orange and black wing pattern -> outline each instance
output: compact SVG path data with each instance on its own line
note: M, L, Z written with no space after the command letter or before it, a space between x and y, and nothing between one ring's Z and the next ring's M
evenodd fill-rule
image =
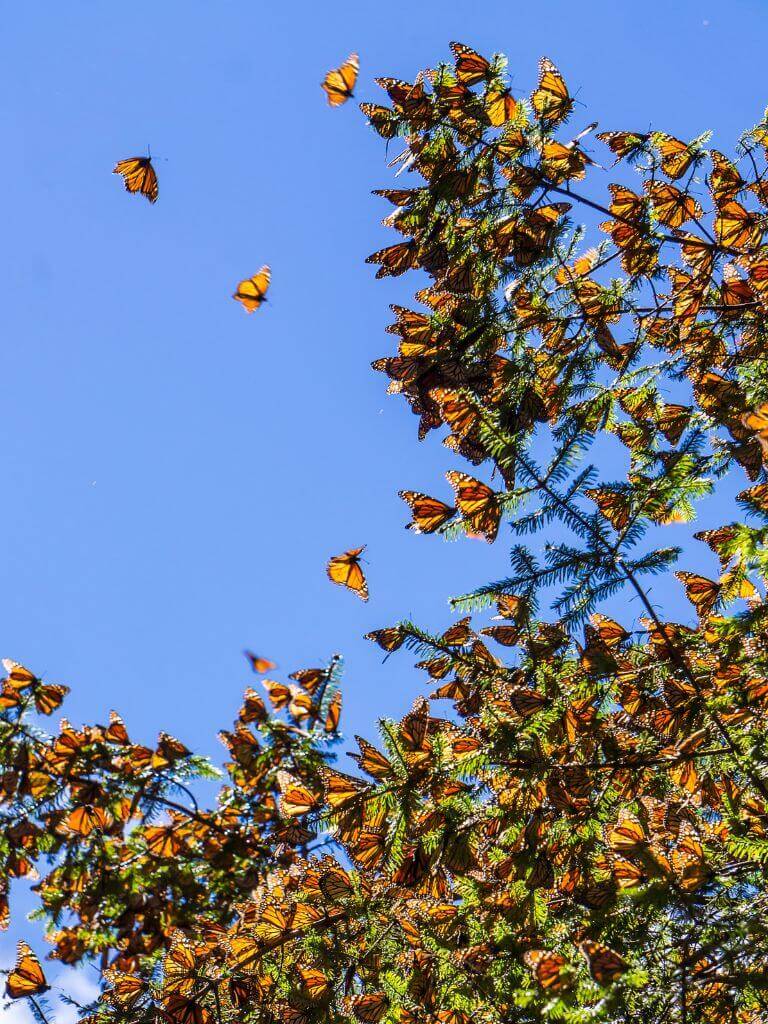
M359 59L357 54L352 53L340 67L329 71L326 75L321 85L326 94L330 106L335 107L342 105L353 96L353 92L359 71Z
M260 307L266 301L266 295L271 279L271 272L269 266L263 265L253 277L240 281L235 292L232 297L240 302L248 313L251 313Z
M6 986L6 995L12 999L17 999L40 994L49 988L38 958L27 943L19 940L17 948L17 959L13 969L8 976Z
M339 555L330 558L326 570L328 577L333 583L344 586L349 589L364 601L367 601L369 596L367 582L360 564L360 556L366 547L351 549Z
M113 173L119 174L123 177L125 188L129 193L139 193L145 196L151 203L156 203L158 196L158 179L149 157L132 157L120 161L115 165Z

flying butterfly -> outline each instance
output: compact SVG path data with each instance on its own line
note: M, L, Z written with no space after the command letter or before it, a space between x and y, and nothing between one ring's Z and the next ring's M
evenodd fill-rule
M573 99L570 95L562 75L554 64L547 57L542 57L539 63L539 83L531 98L532 105L536 113L541 120L553 125L563 122L569 115L573 107Z
M367 581L360 565L360 556L365 549L365 545L358 548L347 551L340 555L331 557L327 565L326 571L329 579L334 583L348 588L365 602L369 598Z
M235 292L232 297L241 303L248 313L255 311L266 301L266 295L271 279L271 272L268 265L263 265L253 277L240 281Z
M263 674L277 667L275 663L266 658L257 655L247 649L244 654L254 672L258 674Z
M151 203L155 203L158 197L158 182L157 175L152 165L150 157L133 157L118 161L112 172L123 176L125 189L131 193L139 193L145 196Z
M356 83L359 71L359 59L357 54L352 53L340 67L329 71L320 85L326 93L329 105L333 107L340 106L353 96L353 90Z
M12 999L34 996L45 992L49 987L47 983L39 961L32 949L26 942L20 940L17 945L17 956L15 966L8 976L6 987L6 995Z

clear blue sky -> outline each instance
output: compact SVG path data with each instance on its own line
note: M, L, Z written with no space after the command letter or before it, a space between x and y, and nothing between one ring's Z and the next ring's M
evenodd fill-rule
M318 86L324 72L356 49L362 66L357 99L377 99L374 75L412 76L448 54L448 40L459 39L486 53L506 51L517 88L530 89L541 53L553 58L582 102L573 124L597 118L602 129L659 127L688 138L714 126L717 146L727 149L768 103L764 53L768 37L766 5L759 2L529 3L440 0L266 4L228 0L135 0L130 5L72 0L65 5L4 4L0 47L2 174L2 415L0 427L2 578L1 652L74 689L67 708L73 721L104 719L112 706L121 710L137 738L151 739L162 726L219 760L215 730L230 723L249 677L240 649L249 645L289 670L316 664L338 650L347 658L344 730L370 733L378 713L400 714L423 688L406 655L384 663L362 634L406 616L439 628L450 624L446 598L505 572L506 535L493 548L471 540L451 545L409 534L400 486L446 494L442 471L454 465L436 438L418 446L415 419L401 400L384 396L385 381L368 363L393 348L388 303L407 300L410 283L375 282L364 257L391 239L379 222L388 210L369 190L389 183L383 146L351 103L332 112ZM368 543L369 605L325 581L324 564L330 554ZM149 143L160 177L157 206L127 195L111 170L117 159L144 152ZM230 297L234 285L267 261L274 281L268 307L248 317Z

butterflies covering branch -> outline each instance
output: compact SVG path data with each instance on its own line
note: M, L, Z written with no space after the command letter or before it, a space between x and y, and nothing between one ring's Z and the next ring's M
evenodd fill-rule
M103 965L104 993L84 1014L92 1024L353 1024L507 1024L662 1021L672 1024L761 1024L767 1017L768 897L768 648L766 606L768 511L765 339L768 122L747 130L731 156L661 132L601 131L571 123L581 111L557 66L543 58L529 97L511 94L504 61L455 42L450 59L408 81L381 77L386 103L361 105L376 133L403 146L383 197L397 240L369 257L381 279L419 270L415 309L393 306L396 350L373 363L417 415L419 438L438 430L455 463L436 498L428 481L403 480L412 531L428 538L469 536L503 549L496 578L452 600L461 617L440 632L403 620L368 634L385 654L413 654L429 688L399 721L381 720L379 738L358 737L348 765L338 764L333 747L341 720L340 659L283 678L268 659L248 654L260 686L247 689L233 729L224 732L227 779L209 810L197 805L188 786L211 769L165 732L151 746L131 739L122 719L47 734L44 725L68 691L11 661L0 694L0 851L7 880L43 873L35 888L56 959ZM701 564L675 540L712 493L739 493L732 519L697 532ZM366 598L360 548L330 559L330 578ZM45 985L26 946L8 977L11 999ZM669 621L662 609L673 587L691 609L682 622ZM594 231L579 224L582 207L604 218ZM603 459L607 444L623 459Z

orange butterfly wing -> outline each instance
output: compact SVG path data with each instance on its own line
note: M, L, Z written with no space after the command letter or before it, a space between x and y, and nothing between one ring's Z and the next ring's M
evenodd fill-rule
M19 941L17 947L17 957L15 966L8 976L6 987L6 995L13 999L37 995L45 991L49 988L38 959L29 945L23 941Z
M232 297L240 302L249 314L260 307L266 301L266 293L269 287L271 279L271 272L268 265L263 265L253 277L240 281L235 292Z
M455 514L456 509L434 498L419 492L402 490L397 493L409 506L413 515L413 521L406 527L420 533L428 534L436 531Z
M331 557L326 568L328 578L334 583L347 587L363 600L367 601L369 596L366 578L360 566L360 556L366 545L359 548L352 549L340 555Z
M151 203L155 203L158 197L158 179L149 157L133 157L118 162L113 169L113 173L119 174L123 177L125 188L128 192L143 194Z
M265 658L259 656L250 651L246 650L244 653L249 662L253 671L258 674L262 674L277 667L275 663Z
M539 63L539 83L531 98L534 110L540 119L551 124L558 124L566 119L573 106L573 102L562 76L556 66L548 58L542 57Z
M460 512L475 533L481 535L490 543L495 540L498 530L501 512L496 493L484 483L458 471L450 471L445 475L456 493L456 502Z
M341 105L353 96L353 90L356 83L359 71L359 60L358 55L353 53L347 59L339 68L328 71L321 85L326 93L329 105L336 107Z

